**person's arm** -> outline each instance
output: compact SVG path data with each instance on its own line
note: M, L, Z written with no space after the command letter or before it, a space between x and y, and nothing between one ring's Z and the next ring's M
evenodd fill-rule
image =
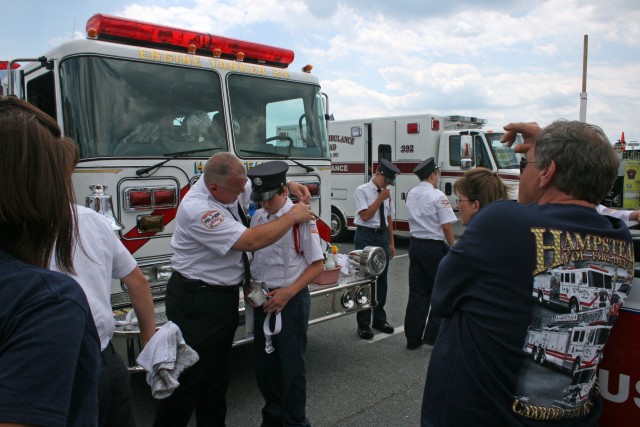
M141 342L143 347L146 345L156 331L156 325L153 301L148 281L137 265L134 270L121 279L127 287L130 298L137 317L140 329Z
M267 296L272 297L264 305L264 311L267 312L279 313L283 310L290 299L292 298L303 289L307 287L323 270L323 260L321 259L309 265L293 284L287 287L274 290L268 293Z
M629 215L629 221L638 221L638 219L640 216L640 211L638 210L633 210L635 211L631 211Z
M311 197L308 187L295 181L287 181L287 186L289 191L292 195L297 197L302 203L308 203Z
M453 246L455 243L454 233L450 222L446 224L442 224L442 227L445 238L449 246Z
M366 222L366 221L370 220L373 216L378 214L380 205L384 202L384 200L390 197L390 191L387 187L381 191L376 199L369 207L358 212L362 220Z
M299 203L294 205L288 213L273 221L258 226L253 228L246 229L230 249L238 251L251 252L263 248L276 242L296 223L306 222L315 218L309 205Z
M534 143L541 130L540 126L535 122L520 122L518 123L510 123L504 126L505 133L499 142L505 143L507 147L511 147L515 142L517 133L520 133L523 138L523 144L514 147L514 151L518 153L526 153Z

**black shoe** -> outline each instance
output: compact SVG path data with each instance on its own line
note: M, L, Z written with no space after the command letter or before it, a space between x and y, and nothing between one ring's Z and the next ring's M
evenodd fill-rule
M417 342L419 343L407 343L406 348L409 350L414 350L418 348L424 343L421 342Z
M360 338L362 339L366 339L368 340L373 339L374 335L374 334L370 327L366 327L362 328L358 327L357 331Z
M394 328L387 322L382 323L384 324L377 324L375 323L372 325L374 329L376 329L384 333L391 334L394 332Z

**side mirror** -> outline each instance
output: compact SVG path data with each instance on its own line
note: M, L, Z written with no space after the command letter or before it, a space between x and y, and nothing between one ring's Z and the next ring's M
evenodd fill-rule
M461 153L460 165L461 169L466 170L471 168L473 164L473 136L469 135L461 135L460 144L460 155Z

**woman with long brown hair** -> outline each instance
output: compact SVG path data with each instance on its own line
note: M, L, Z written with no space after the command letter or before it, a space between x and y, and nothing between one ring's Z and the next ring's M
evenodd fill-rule
M97 424L97 390L99 366L99 341L85 295L77 283L67 275L46 270L50 260L54 258L63 271L73 272L72 257L76 224L72 208L73 192L61 140L61 131L53 119L29 103L13 97L0 97L0 427L6 423L57 426L92 426Z

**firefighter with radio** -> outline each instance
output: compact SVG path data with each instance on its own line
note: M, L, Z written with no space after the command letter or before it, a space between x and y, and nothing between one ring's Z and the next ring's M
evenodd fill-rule
M395 251L393 228L393 222L394 210L388 185L394 185L396 176L401 172L394 164L385 159L380 159L375 175L366 183L357 188L354 195L356 211L357 213L354 222L357 227L354 239L355 249L362 249L368 246L380 246L385 252L387 259L393 258ZM388 262L383 272L378 276L376 288L377 305L372 309L357 312L357 332L361 339L372 339L374 335L371 327L389 335L394 332L393 326L388 323L384 307L386 302L388 282L387 275L389 266Z

